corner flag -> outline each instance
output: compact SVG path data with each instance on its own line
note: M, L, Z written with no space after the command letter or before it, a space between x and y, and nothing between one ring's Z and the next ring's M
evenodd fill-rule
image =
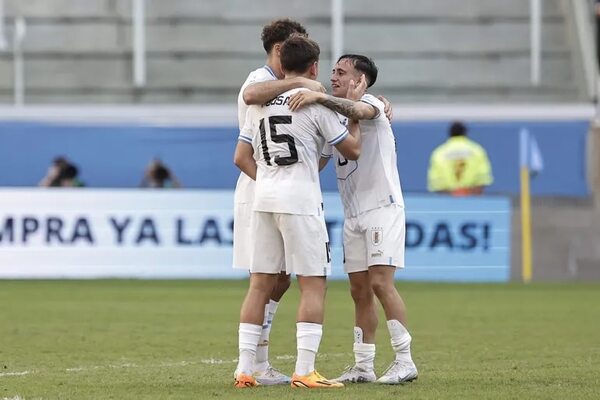
M519 140L520 146L520 158L521 204L522 245L522 280L527 283L531 281L532 275L532 247L530 189L530 175L536 175L542 171L544 167L543 158L535 137L525 128L521 128Z
M531 174L535 175L541 172L544 168L544 161L536 139L526 128L522 128L520 132L520 163L521 167L527 167Z

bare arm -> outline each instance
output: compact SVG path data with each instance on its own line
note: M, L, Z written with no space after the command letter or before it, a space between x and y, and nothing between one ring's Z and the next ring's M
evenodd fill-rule
M323 95L317 102L328 108L345 116L352 120L359 120L372 119L378 117L378 110L373 106L363 102L350 100L327 95Z
M38 186L43 187L48 187L52 186L52 184L58 177L60 173L60 172L59 168L53 165L48 168L48 171L46 175L38 184Z
M244 102L248 105L256 105L263 104L283 93L289 90L301 87L303 87L313 91L324 92L325 89L321 83L317 81L302 77L298 77L289 79L266 81L252 84L245 88L243 94L242 94Z
M331 157L321 157L319 161L319 171L321 171L325 168L328 163L328 162Z
M248 143L239 140L236 146L234 157L234 164L251 179L256 180L256 176L257 168L256 162L253 156L253 150L252 146Z
M384 112L388 120L391 122L393 118L393 111L391 103L384 97L382 96L377 96L378 99L383 102L384 106Z
M366 88L366 79L363 74L356 85L351 80L347 94L347 98L339 98L322 93L303 91L296 93L290 97L289 107L291 111L295 111L300 108L310 104L317 103L322 105L353 120L359 120L372 119L377 117L379 113L377 108L369 104L359 101L355 101L351 99L359 100L365 92Z
M378 117L378 111L374 106L360 101L356 102L351 100L336 97L322 93L310 92L306 91L302 91L291 95L289 107L291 111L296 111L301 108L310 104L316 103L320 104L353 120L359 120L372 119Z

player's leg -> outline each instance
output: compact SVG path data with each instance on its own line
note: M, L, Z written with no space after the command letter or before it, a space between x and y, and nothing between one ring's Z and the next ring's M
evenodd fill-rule
M272 293L270 297L270 300L277 303L280 301L289 288L291 284L291 276L284 271L279 274L277 284Z
M290 275L283 271L278 276L277 283L265 307L265 318L263 322L263 327L256 356L256 361L254 369L255 376L260 383L265 385L280 384L287 384L291 381L288 376L280 372L271 366L269 360L269 343L273 320L278 308L279 302L289 287L291 283Z
M323 216L289 215L281 214L280 225L285 244L286 266L290 272L294 272L297 276L300 292L300 300L297 316L297 359L294 373L292 379L291 386L298 388L333 388L344 387L341 383L330 381L323 377L316 371L315 362L322 336L326 288L326 276L330 274L331 268L330 264L329 241Z
M307 375L311 373L315 370L315 361L322 335L322 328L324 313L324 305L326 289L326 278L323 276L297 276L299 286L301 294L297 314L297 358L295 370L295 375Z
M395 359L384 374L379 378L378 382L392 384L407 382L411 381L417 378L418 373L411 355L411 343L412 339L406 327L406 308L403 300L397 290L394 284L394 278L395 266L383 265L377 265L369 267L369 272L374 293L382 304L386 317L392 347L396 355Z
M395 360L386 371L377 381L381 383L393 384L411 381L417 378L417 369L412 359L410 347L412 339L406 327L406 307L403 300L395 287L394 277L396 268L404 268L405 219L403 208L392 205L374 210L365 215L365 221L371 227L366 230L370 233L367 241L368 253L369 276L373 291L383 307L385 313L393 350L396 354Z
M338 388L343 387L342 383L327 379L318 373L315 366L315 362L323 332L323 322L326 287L326 276L297 276L301 294L297 317L297 359L293 376L291 386L297 388Z
M277 299L276 301L266 300L264 308L264 319L261 325L262 329L258 347L255 358L255 364L253 368L253 374L259 383L264 385L283 384L287 384L291 381L288 376L280 372L271 366L269 362L269 341L272 321L276 311L279 300L287 288L285 285L285 279L289 287L289 277L285 277L282 282L278 280L277 284L269 297ZM250 270L252 251L254 243L251 239L255 237L252 232L253 226L252 222L253 216L253 203L234 203L234 210L233 243L233 267L237 269L243 269Z
M235 386L240 388L247 387L256 386L256 381L253 376L255 359L258 345L262 330L262 322L264 318L264 307L257 306L265 303L268 299L276 283L277 278L277 274L256 273L252 273L250 279L250 285L247 293L242 305L240 314L239 335L239 356L237 368L234 374L235 378Z
M274 221L272 213L255 213L252 219L252 235L256 238L253 243L252 255L250 265L251 270L250 285L245 299L241 308L239 334L239 359L235 374L235 387L241 387L257 386L258 382L253 375L256 352L262 331L265 309L264 305L268 300L276 284L278 275L284 258L283 241Z
M355 320L353 349L355 358L354 365L346 369L342 375L335 379L337 381L358 383L375 381L374 361L376 348L375 343L375 335L378 322L376 306L367 268L366 247L364 240L364 235L360 230L357 218L347 218L344 224L344 268L349 277L351 294L355 307Z

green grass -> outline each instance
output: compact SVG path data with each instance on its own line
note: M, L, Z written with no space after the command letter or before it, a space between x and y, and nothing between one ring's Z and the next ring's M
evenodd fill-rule
M419 381L403 386L356 385L333 391L302 391L284 387L263 387L250 390L237 390L232 387L232 374L237 353L237 329L239 308L247 283L243 281L0 281L0 398L45 399L363 399L551 399L599 398L600 394L600 284L474 285L414 284L398 284L409 309L410 330L413 336L413 355L420 371ZM324 334L317 366L324 376L335 377L352 359L353 308L346 281L329 284ZM272 333L271 359L275 366L291 374L294 365L295 345L294 316L298 298L297 288L292 288L280 306ZM381 372L393 358L382 316L378 336L377 372Z

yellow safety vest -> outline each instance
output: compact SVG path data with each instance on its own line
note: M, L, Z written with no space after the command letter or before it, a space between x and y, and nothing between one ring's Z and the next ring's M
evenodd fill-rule
M454 192L458 190L486 186L490 185L493 181L490 163L485 150L477 143L464 136L450 137L444 144L437 147L433 152L430 159L430 164L428 174L428 190L433 192L442 191Z

